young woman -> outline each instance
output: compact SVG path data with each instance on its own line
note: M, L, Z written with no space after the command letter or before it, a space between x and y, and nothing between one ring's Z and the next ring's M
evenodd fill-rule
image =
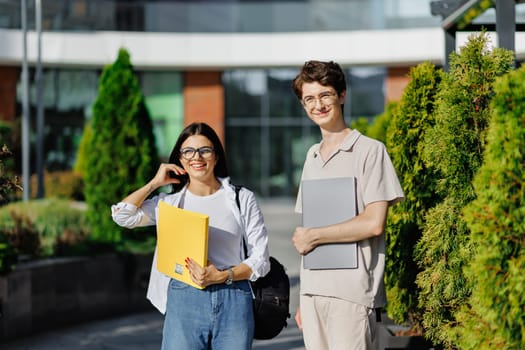
M157 270L156 251L154 256L147 296L154 306L165 315L162 345L163 350L251 349L254 329L252 294L249 281L265 275L270 270L267 233L262 214L253 193L244 187L239 191L240 211L237 205L235 191L229 180L224 149L214 130L205 123L193 123L183 130L172 151L168 163L161 165L153 179L112 207L112 217L117 224L129 228L157 224L157 208L159 201L193 211L209 215L208 266L199 266L192 258L186 261L193 282L205 288L198 289L164 275ZM163 193L147 199L156 189L168 185L173 188L170 194ZM248 256L244 257L243 238L245 236Z

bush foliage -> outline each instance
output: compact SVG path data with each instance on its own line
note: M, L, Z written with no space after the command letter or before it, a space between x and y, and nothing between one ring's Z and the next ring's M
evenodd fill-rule
M384 143L386 143L387 135L387 131L390 125L394 112L398 106L398 102L389 102L386 106L385 111L381 114L377 116L372 124L368 127L366 131L368 136Z
M20 186L20 181L18 177L10 174L10 172L5 163L12 158L13 154L5 144L2 144L0 151L0 206L8 203L13 196L13 193L22 190ZM5 232L0 229L0 275L6 274L11 270L17 259L17 253L11 241ZM0 132L3 141L4 137L3 132Z
M468 228L460 215L464 206L474 199L474 192L471 183L474 175L481 165L488 124L490 117L489 103L493 95L493 83L497 77L509 71L513 65L513 55L510 51L496 48L491 51L488 47L488 36L484 33L469 36L467 44L456 54L451 55L450 72L444 76L441 88L436 97L438 101L435 116L435 126L428 131L424 140L423 158L426 166L437 171L438 179L436 192L445 199L430 210L426 216L421 240L416 245L416 258L422 270L418 275L417 282L420 289L419 298L420 307L424 308L423 322L427 336L434 342L442 345L447 348L454 348L462 335L456 317L457 311L466 303L472 288L462 271L471 258L473 250Z
M5 232L13 243L18 242L15 246L18 254L26 255L32 258L39 257L48 257L57 255L57 246L64 242L79 243L87 238L90 232L85 216L84 208L76 206L70 200L62 199L44 199L24 202L14 202L0 208L0 232Z
M115 62L104 69L99 81L98 95L94 105L91 123L91 142L84 147L85 166L85 195L88 206L87 217L92 231L93 239L102 242L118 243L122 241L123 236L135 237L136 234L117 226L111 219L110 210L111 205L117 202L133 191L141 187L153 177L158 167L158 159L151 119L145 105L143 96L133 70L129 55L126 50L121 49Z
M423 63L411 69L409 73L410 82L405 89L398 107L393 110L393 116L388 129L387 146L405 194L405 200L391 208L386 235L387 252L385 280L388 300L387 313L397 323L410 325L415 331L421 331L421 311L418 306L418 290L415 282L419 269L413 255L414 247L422 234L424 218L427 210L435 205L439 198L435 194L435 173L425 165L421 156L425 134L434 124L434 113L435 99L442 77L442 71L429 63Z
M462 349L490 350L495 349L525 349L525 294L523 290L525 286L525 96L525 65L521 69L508 74L497 80L494 86L495 94L491 102L493 112L487 137L487 143L482 165L474 180L474 187L477 197L464 210L464 218L471 233L471 240L476 249L465 269L467 277L474 287L468 301L462 308L459 318L463 329L459 344Z
M45 198L57 198L70 199L78 201L84 200L84 186L81 174L70 171L56 171L54 172L44 172L44 176ZM35 174L31 178L31 198L36 198L37 193L37 178Z
M73 171L78 174L82 177L85 177L87 172L87 150L89 146L92 142L93 136L92 129L90 123L85 123L84 128L80 142L75 163L73 167Z

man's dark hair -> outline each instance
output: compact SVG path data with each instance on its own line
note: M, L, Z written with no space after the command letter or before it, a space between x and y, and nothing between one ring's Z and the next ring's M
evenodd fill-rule
M346 82L344 73L339 64L333 61L325 62L312 60L305 62L300 72L292 82L292 89L300 101L302 98L302 84L316 82L324 86L330 86L334 88L339 96L344 91L346 91Z

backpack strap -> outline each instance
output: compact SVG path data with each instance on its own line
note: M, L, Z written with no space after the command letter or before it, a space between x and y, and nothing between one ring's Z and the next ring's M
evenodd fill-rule
M237 206L239 210L241 210L240 205L239 193L242 187L241 185L232 184L232 187L233 185L235 191L236 197L235 196Z
M243 186L242 185L232 184L232 185L234 188L236 197L235 198L237 206L242 216L242 213L240 203L239 193ZM243 241L244 257L247 257L247 251L246 238L244 233L243 236Z

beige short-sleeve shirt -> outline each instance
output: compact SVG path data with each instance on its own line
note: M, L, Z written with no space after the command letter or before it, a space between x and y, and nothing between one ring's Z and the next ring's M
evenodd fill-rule
M339 177L356 177L357 199L358 213L362 213L367 204L378 201L388 201L390 205L402 200L404 194L389 156L383 143L365 136L356 130L352 130L342 143L338 151L333 154L329 159L323 160L319 153L321 143L313 145L308 151L303 169L302 180ZM385 234L358 242L358 260L358 269L327 270L308 270L301 267L300 276L301 282L300 293L304 295L319 295L336 297L373 308L382 307L386 304L386 300L383 276L385 264L385 239ZM301 189L299 189L295 211L302 213Z

